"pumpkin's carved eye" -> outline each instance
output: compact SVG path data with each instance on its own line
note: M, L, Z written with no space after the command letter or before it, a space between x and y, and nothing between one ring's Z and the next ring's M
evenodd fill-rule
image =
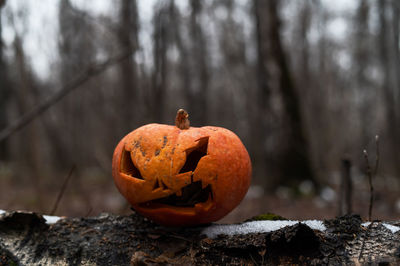
M184 165L181 169L179 173L183 173L191 171L193 172L196 168L201 158L207 154L208 145L209 137L205 137L198 140L198 145L193 148L186 150L187 157Z
M123 150L122 155L120 168L120 172L121 172L134 178L144 180L139 170L139 169L136 168L132 161L130 154L130 152L126 150Z

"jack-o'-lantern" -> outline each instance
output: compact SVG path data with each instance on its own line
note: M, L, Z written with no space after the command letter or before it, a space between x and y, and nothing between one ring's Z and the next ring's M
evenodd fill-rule
M190 127L187 112L180 108L177 114L174 126L158 124L148 124L133 131L124 137L116 147L113 157L113 175L115 183L120 192L138 213L162 225L175 226L186 226L213 222L223 217L239 204L249 188L251 176L251 163L248 153L239 138L232 132L224 128L208 126L198 128Z

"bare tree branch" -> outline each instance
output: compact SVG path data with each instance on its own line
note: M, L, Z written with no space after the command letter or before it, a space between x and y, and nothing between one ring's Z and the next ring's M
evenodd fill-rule
M1 131L0 132L0 143L6 139L14 133L21 129L32 121L37 117L46 111L55 104L72 91L80 86L86 82L93 77L98 75L102 73L106 70L111 66L118 63L126 58L132 54L135 50L129 49L114 57L108 59L101 63L96 64L91 66L80 74L73 80L65 85L59 90L51 96L39 104L19 118L19 119L9 126Z
M50 215L54 215L58 207L59 203L60 202L63 195L67 187L67 185L72 176L73 173L76 167L77 166L73 165L70 170L67 177L66 178L63 183L57 198L55 203L50 213Z

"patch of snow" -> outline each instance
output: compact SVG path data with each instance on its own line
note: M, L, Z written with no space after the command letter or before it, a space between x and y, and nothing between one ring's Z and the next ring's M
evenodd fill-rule
M46 224L53 224L60 220L61 219L63 218L56 216L43 215L43 217L46 221Z
M382 224L386 229L390 230L393 234L399 231L400 231L400 227L385 223L382 223ZM366 222L361 224L363 225L361 226L367 227L372 223L370 222Z
M310 227L311 229L321 231L326 231L327 228L326 227L324 224L324 222L320 220L305 220L307 221L302 221L300 222Z
M294 225L298 223L302 223L308 226L314 230L325 231L326 228L322 221L317 220L295 221L285 220L280 221L255 221L247 222L242 224L226 225L213 225L206 228L201 232L206 235L210 238L214 238L221 234L228 235L246 234L253 233L264 233L278 230L285 227Z
M55 216L43 215L43 217L46 221L46 224L53 224L60 220L61 219L63 218L61 217ZM0 209L0 215L6 213L6 211Z
M393 233L395 233L399 231L400 229L400 227L389 224L383 223L382 225L392 232Z

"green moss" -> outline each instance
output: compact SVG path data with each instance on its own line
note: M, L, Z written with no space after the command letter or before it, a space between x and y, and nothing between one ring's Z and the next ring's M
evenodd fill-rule
M16 266L19 264L11 260L7 262L8 264L8 265L12 266Z
M272 221L279 220L288 220L288 219L279 215L271 213L264 213L266 214L261 214L253 217L245 221L259 221L268 220Z

